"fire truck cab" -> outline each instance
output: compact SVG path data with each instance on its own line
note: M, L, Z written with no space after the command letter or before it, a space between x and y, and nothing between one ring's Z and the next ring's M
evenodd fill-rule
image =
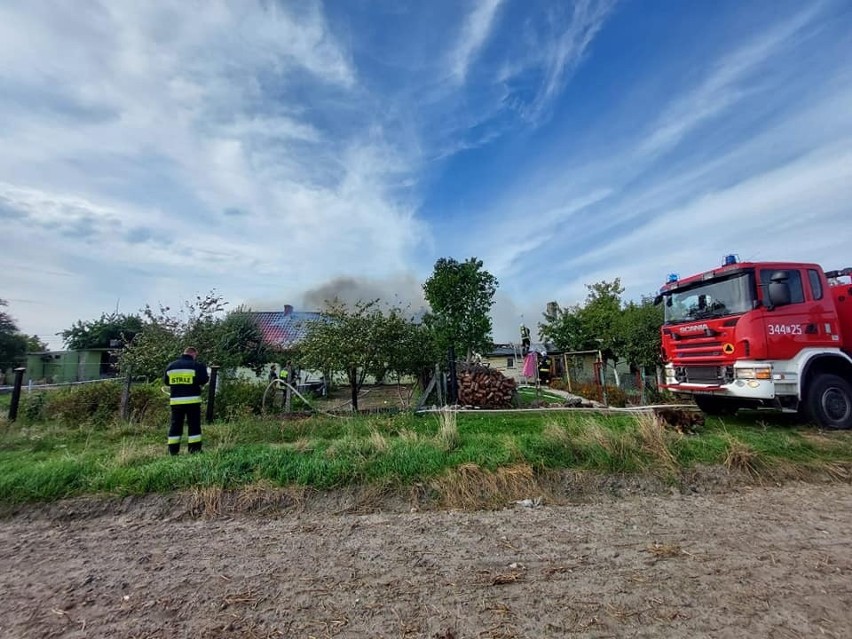
M719 268L681 279L671 274L656 300L665 307L665 320L661 333L666 389L693 396L700 409L709 414L732 414L741 408L771 407L800 413L823 428L852 429L852 268L825 272L818 264L783 262L739 262L735 256L727 256Z

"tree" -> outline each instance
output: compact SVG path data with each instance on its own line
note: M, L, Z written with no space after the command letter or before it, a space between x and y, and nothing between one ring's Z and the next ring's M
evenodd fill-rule
M622 294L624 290L618 278L611 282L603 281L586 286L588 293L584 304L562 309L558 308L555 316L544 315L545 322L539 324L540 333L545 338L553 341L557 348L569 350L600 350L604 360L617 361L623 342L621 332Z
M655 306L652 297L643 297L639 303L631 302L623 309L621 324L622 339L624 343L623 355L629 364L641 369L654 368L660 363L661 345L661 334L660 329L664 319L662 306Z
M615 364L620 359L624 342L621 330L622 301L621 296L624 290L618 277L611 282L602 281L587 286L588 293L585 304L580 313L585 332L589 340L587 344L587 348L596 348L601 351L604 362L611 361ZM618 376L616 372L616 383L618 383Z
M167 364L172 360L188 345L196 346L203 361L223 366L223 375L243 366L251 368L258 374L272 356L271 349L263 342L261 330L250 314L242 308L226 313L227 303L214 291L190 301L186 301L177 313L167 306L160 306L157 311L147 305L141 312L142 327L120 355L119 362L123 370L131 369L134 375L159 378Z
M462 263L450 258L440 258L435 264L433 273L423 285L424 293L432 311L424 316L424 322L433 332L439 348L444 352L451 347L458 353L465 353L469 362L473 351L484 351L492 346L492 324L490 313L499 281L483 267L483 262L472 257Z
M575 305L564 309L557 306L553 314L544 313L545 322L539 324L539 332L543 340L553 343L557 349L567 351L576 351L594 348L598 346L590 346L594 341L588 331L581 314L582 306Z
M603 360L615 364L622 359L635 367L652 367L659 361L660 345L660 327L663 321L661 308L654 306L651 298L643 297L640 303L631 302L624 306L621 297L624 290L618 277L611 282L602 281L587 286L588 295L584 303L563 310L558 308L556 314L544 315L545 322L539 324L540 332L545 338L553 341L557 348L569 350L600 350ZM617 385L619 381L617 370L614 369Z
M234 370L239 367L244 367L252 369L259 376L265 364L271 361L276 353L263 339L263 334L258 324L252 315L244 309L239 308L227 314L221 322L216 326L214 340L209 357L226 370Z
M400 374L416 374L423 366L423 357L431 357L428 343L424 344L423 328L418 328L397 308L392 308L385 312L380 308L378 300L360 301L351 308L337 299L327 303L320 319L310 322L305 336L298 346L298 358L301 366L331 373L339 372L346 375L350 387L353 411L358 411L358 395L368 374L378 379L388 372Z
M425 389L434 372L434 364L442 359L442 355L435 340L433 332L423 324L404 317L397 312L391 317L385 332L388 363L388 372L396 374L398 378L405 376L412 376L417 380L421 388Z
M25 356L28 350L28 346L29 338L20 332L15 321L3 308L9 306L6 300L0 299L0 371L20 365L25 360Z
M120 370L125 373L130 372L135 376L159 379L168 363L176 357L182 347L182 342L176 332L161 324L151 322L144 325L142 329L128 346L120 352L118 359Z
M47 343L42 340L38 335L33 335L31 336L25 336L26 340L26 351L29 353L42 352L46 351L48 347Z
M66 347L72 350L81 350L95 348L113 348L115 341L123 346L130 343L143 326L142 318L135 314L104 313L97 319L85 321L79 320L71 327L58 333L62 338Z

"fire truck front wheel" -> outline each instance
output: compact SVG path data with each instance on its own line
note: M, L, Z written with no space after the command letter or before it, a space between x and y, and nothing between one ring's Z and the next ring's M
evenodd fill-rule
M807 405L810 418L821 427L831 429L852 429L852 385L843 378L833 374L823 373L817 376L811 384L808 393Z
M729 400L711 395L695 395L694 399L699 409L706 414L716 416L734 415L739 408L736 404Z

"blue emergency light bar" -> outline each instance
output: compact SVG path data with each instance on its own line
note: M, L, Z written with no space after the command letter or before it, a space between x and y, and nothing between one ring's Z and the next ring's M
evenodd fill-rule
M737 255L733 254L729 254L724 257L723 264L725 266L736 264L738 263L738 259Z
M679 278L677 274L675 273L670 273L667 277L667 283L670 283L677 282Z

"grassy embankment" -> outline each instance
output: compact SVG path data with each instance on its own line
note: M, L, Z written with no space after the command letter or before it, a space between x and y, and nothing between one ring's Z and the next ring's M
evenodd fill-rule
M490 477L498 490L499 478L519 477L529 482L551 470L582 470L609 473L650 473L675 481L681 472L699 464L720 465L757 476L792 475L818 470L844 477L852 462L852 433L824 433L811 428L787 424L767 425L754 419L710 419L699 435L682 435L663 428L651 416L554 413L396 415L346 418L317 417L288 421L248 418L205 426L205 454L172 458L165 454L165 429L137 424L92 425L57 422L0 424L0 504L47 501L80 494L126 495L209 487L230 489L259 484L265 486L304 486L323 489L364 484L403 488L417 484L430 486L438 495L460 476Z

